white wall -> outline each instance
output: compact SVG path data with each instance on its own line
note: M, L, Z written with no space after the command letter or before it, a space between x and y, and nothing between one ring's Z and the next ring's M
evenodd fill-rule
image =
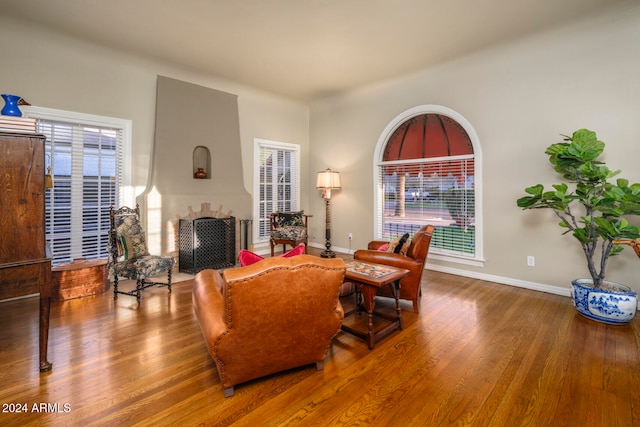
M373 154L376 142L387 123L404 110L422 104L440 104L456 110L472 123L478 134L483 148L485 265L482 269L467 268L467 273L517 281L565 287L570 279L587 273L579 250L570 238L561 235L550 212L523 212L514 205L524 187L539 182L549 184L556 180L543 152L546 147L579 127L592 128L608 145L608 161L632 181L640 181L638 134L640 130L640 6L628 4L608 13L489 49L404 78L315 102L309 109L304 105L185 69L101 47L28 24L0 18L0 51L3 61L0 71L0 92L19 94L35 105L133 120L132 180L138 194L146 187L153 144L156 78L159 74L239 95L240 127L245 187L251 194L253 137L302 144L303 208L315 215L311 222L312 242L321 246L324 234L324 204L314 185L315 172L330 167L342 172L343 190L334 192L332 202L334 247L348 248L347 233L353 232L352 248L363 247L373 236ZM640 262L629 252L610 262L610 279L629 284L640 292ZM526 267L526 255L535 255L537 267ZM440 268L461 267L441 264Z
M466 274L537 286L547 285L565 287L572 278L588 276L581 249L571 237L563 236L552 213L541 211L522 211L515 205L525 187L538 183L553 184L558 181L543 152L547 146L561 140L560 134L568 134L581 127L591 128L607 145L607 160L613 169L623 169L623 176L634 182L640 182L640 33L640 6L628 4L608 13L485 50L404 78L316 102L311 107L311 171L329 167L341 171L343 188L332 200L332 241L335 247L348 247L347 233L353 232L353 248L362 248L373 236L373 155L375 146L384 127L401 112L416 105L439 104L453 109L468 119L478 133L483 152L485 264L483 269L433 262L440 269L465 269ZM608 279L625 283L640 291L640 261L628 248L624 254L610 261ZM322 213L322 201L319 196L311 199L312 210ZM314 221L312 235L322 236L323 222ZM526 255L536 256L536 267L526 267Z
M0 93L18 94L34 105L51 108L129 119L133 122L132 165L132 182L134 194L140 195L148 184L154 139L156 88L157 74L238 95L244 185L248 192L252 193L253 165L253 138L280 140L301 145L302 181L304 188L308 185L309 129L308 106L220 79L191 71L177 66L139 57L90 43L26 23L0 17L0 55L3 59L0 68ZM302 198L302 207L307 209L308 196L305 192ZM176 164L175 168L191 168L190 164ZM216 200L204 200L200 202L211 202L217 209ZM147 230L152 236L161 230ZM224 206L228 210L234 207Z

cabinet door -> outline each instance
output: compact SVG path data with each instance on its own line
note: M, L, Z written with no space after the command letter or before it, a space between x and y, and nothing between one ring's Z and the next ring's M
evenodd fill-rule
M44 183L44 138L40 136L19 135L0 133L0 264L45 258Z

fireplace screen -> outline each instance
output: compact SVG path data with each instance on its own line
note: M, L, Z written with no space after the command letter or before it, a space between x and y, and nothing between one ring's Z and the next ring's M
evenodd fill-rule
M234 266L236 257L235 246L235 217L227 218L213 218L179 219L179 271L194 274L204 269L217 269Z

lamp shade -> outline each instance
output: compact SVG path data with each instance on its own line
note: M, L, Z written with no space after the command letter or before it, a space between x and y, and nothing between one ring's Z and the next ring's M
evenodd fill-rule
M327 168L325 171L318 172L317 177L316 189L340 189L341 187L340 173Z

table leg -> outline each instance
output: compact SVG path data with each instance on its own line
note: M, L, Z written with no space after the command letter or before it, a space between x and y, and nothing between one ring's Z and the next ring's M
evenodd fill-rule
M48 342L49 324L51 297L41 297L40 299L39 334L39 368L40 372L45 372L51 370L52 364L47 359Z
M403 323L401 314L401 310L399 300L399 296L400 282L398 279L398 281L391 283L391 287L393 295L395 299L396 307L397 319L399 323L399 329L403 330Z
M363 304L368 314L368 329L367 342L369 349L373 349L375 345L375 336L373 326L373 316L375 303L376 289L370 286L362 286Z
M52 364L47 360L48 340L50 317L50 309L52 296L51 285L51 269L50 262L48 262L43 264L43 282L40 286L39 334L39 368L40 372L46 372L52 369Z

